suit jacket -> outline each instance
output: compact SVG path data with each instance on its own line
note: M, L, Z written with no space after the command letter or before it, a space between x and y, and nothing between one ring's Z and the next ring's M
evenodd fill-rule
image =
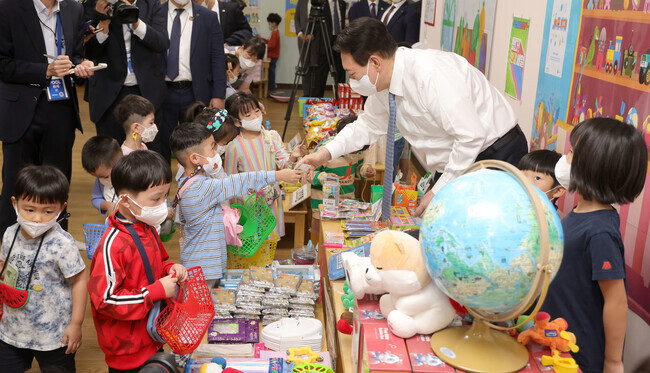
M48 62L45 56L46 48L39 20L32 1L0 0L0 141L14 142L21 138L32 121L39 96L43 93L43 89L49 86L49 81L46 77ZM83 7L75 0L63 0L60 4L60 13L66 52L74 64L81 63L83 47ZM75 108L75 126L81 131L76 90L72 83L72 77L69 75L64 78L69 96Z
M159 0L137 0L136 5L139 9L139 19L146 24L146 33L143 40L133 34L131 41L131 57L133 70L136 76L141 95L151 101L156 109L160 108L165 98L166 92L164 65L164 57L169 47L169 40L166 25L167 14L164 10ZM122 88L127 73L126 50L124 40L123 25L114 22L110 22L108 38L101 45L95 36L86 43L86 57L99 63L103 62L108 64L108 68L96 72L90 79L88 90L90 114L91 120L96 123L114 102Z
M193 18L190 51L190 68L192 76L192 87L195 99L208 104L212 98L225 98L226 80L226 74L222 32L219 26L216 13L202 6L192 2ZM163 4L164 14L169 13L169 1ZM169 17L165 17L165 31L167 29ZM166 72L167 55L165 53L165 70Z
M321 37L321 33L318 25L314 25L313 31L314 39L311 43L311 49L309 52L309 61L311 61L313 65L317 65L321 62L327 63L326 59L321 57L327 54L326 53ZM307 34L308 23L309 21L308 6L309 0L299 0L296 9L294 22L295 22L296 33L300 33ZM332 44L335 38L332 34L332 15L329 4L329 1L325 0L325 6L323 12L327 31ZM342 30L345 26L345 18L347 3L343 0L334 0L338 1L339 17L341 24L340 29ZM298 41L299 49L302 49L302 43L299 38Z
M223 34L224 43L233 46L243 45L246 40L253 36L252 34L252 30L241 9L237 3L233 2L225 3L217 0L218 8L220 13L219 17Z
M389 33L392 35L396 42L407 42L411 44L419 41L420 19L420 15L414 7L407 2L394 12L396 12L386 26L387 26Z
M359 18L366 17L370 17L370 5L369 0L361 0L351 6L348 14L349 22L351 22ZM377 19L381 19L381 17L385 11L390 5L383 1L384 0L376 1L376 11Z

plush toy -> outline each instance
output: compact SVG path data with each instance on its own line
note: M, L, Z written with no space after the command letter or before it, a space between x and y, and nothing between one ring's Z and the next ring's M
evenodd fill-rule
M352 325L353 323L353 315L350 311L346 311L341 314L340 320L337 323L337 330L342 333L350 335L352 333L353 329Z
M370 272L365 275L369 285L386 290L388 294L383 295L380 299L380 307L382 314L386 317L389 327L393 334L402 338L409 338L416 334L430 334L449 325L456 313L447 296L434 284L426 270L424 257L418 240L403 232L387 230L380 233L373 239L370 251L370 260L377 273Z
M576 338L573 333L566 331L568 328L568 323L562 318L558 318L550 322L550 315L545 312L540 312L534 317L535 323L533 327L524 331L518 336L517 341L525 345L531 340L542 345L548 346L553 354L557 352L567 352L569 351L576 352L580 349L576 344Z
M354 294L355 299L362 299L367 294L383 294L386 292L379 286L372 286L367 282L366 278L376 276L376 272L371 263L370 258L365 257L361 257L351 252L343 252L341 255L342 260L348 281L348 285Z

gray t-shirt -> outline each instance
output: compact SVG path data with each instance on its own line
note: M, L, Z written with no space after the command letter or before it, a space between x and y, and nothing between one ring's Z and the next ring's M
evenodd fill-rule
M15 347L43 351L50 351L61 347L63 335L71 320L72 304L71 283L69 279L85 269L85 265L72 236L57 224L47 232L35 265L30 284L31 293L28 301L24 307L16 309L3 305L3 314L0 320L0 340ZM8 263L8 268L13 268L18 274L15 287L23 289L27 286L30 269L40 242L40 237L28 241L20 231L16 238ZM0 261L5 261L14 236L20 225L16 224L7 229L4 235L0 252Z

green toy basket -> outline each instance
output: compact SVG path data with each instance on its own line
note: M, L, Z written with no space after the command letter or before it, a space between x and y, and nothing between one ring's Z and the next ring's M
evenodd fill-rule
M260 247L272 232L276 225L276 220L271 209L267 203L263 195L253 194L246 199L244 205L238 204L231 205L232 208L237 208L240 212L240 217L239 224L243 227L243 231L239 233L239 237L242 242L242 246L227 245L227 251L241 257L247 258L255 254Z

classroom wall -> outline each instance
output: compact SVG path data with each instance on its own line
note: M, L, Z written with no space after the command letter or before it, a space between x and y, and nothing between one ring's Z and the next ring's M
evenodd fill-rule
M519 124L529 140L531 135L538 76L539 72L547 1L543 0L531 1L499 0L497 4L490 66L487 74L488 78L504 95L515 111L519 119ZM507 57L512 20L513 15L530 19L530 28L524 70L522 100L518 101L504 94ZM629 310L624 355L625 373L631 373L646 358L650 357L650 325L633 312ZM431 48L439 49L441 45L441 29L443 13L444 0L436 0L435 26L424 25L424 16L421 21L421 33L420 40ZM565 149L565 136L558 136L558 149Z

